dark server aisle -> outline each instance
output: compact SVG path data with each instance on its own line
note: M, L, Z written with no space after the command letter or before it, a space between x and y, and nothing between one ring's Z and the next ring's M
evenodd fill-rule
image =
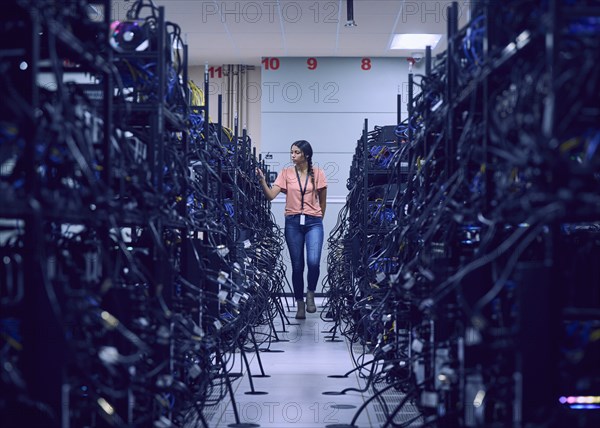
M399 95L396 124L356 123L357 140L346 183L347 197L327 240L327 272L320 272L322 291L317 312L295 321L286 270L284 234L273 213L266 181L275 178L244 128L222 126L222 93L215 118L209 117L210 67L205 67L202 89L188 78L188 50L178 25L166 19L165 8L149 0L132 1L122 19L113 20L111 0L9 0L0 19L0 427L5 428L213 428L292 427L361 428L416 427L449 428L598 428L600 422L600 0L480 0L469 6L469 23L458 29L458 2L449 3L446 11L448 49L434 56L429 46L421 56L423 73L412 73L418 58L409 57L407 115L403 118ZM363 71L371 70L371 59L362 58ZM302 65L314 72L316 57ZM273 57L265 65L280 67Z

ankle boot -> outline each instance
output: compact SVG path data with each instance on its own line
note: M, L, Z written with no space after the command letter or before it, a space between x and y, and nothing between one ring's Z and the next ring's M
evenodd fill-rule
M297 312L295 318L298 319L304 319L306 318L305 311L305 302L302 300L300 300L296 302L298 307L297 310Z
M315 292L311 291L307 291L306 302L306 312L311 313L315 313L317 308L316 307L314 297Z

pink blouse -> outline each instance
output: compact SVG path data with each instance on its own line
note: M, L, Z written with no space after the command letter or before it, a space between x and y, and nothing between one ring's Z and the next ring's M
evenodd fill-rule
M280 187L282 192L286 194L286 198L285 215L302 214L301 205L301 194L299 182L294 167L289 168L284 168L278 175L274 184ZM313 166L314 181L314 185L311 177L309 175L304 198L304 214L319 217L323 216L319 202L318 191L327 187L327 182L326 177L322 169ZM305 178L301 178L303 190L305 186Z

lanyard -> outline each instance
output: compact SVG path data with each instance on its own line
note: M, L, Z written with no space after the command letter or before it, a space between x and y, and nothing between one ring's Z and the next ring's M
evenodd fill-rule
M305 184L304 183L304 188L303 190L302 186L299 173L297 168L295 168L295 170L299 185L301 194L301 212L303 213L304 200L304 196L307 190L308 180L308 172L307 170Z

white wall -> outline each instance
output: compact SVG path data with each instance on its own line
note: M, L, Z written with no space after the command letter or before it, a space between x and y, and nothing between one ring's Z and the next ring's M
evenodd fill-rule
M315 164L324 169L329 182L326 217L324 223L326 239L335 225L339 212L346 200L347 192L346 185L352 158L363 128L364 119L368 118L370 131L376 125L382 126L397 124L397 93L402 93L403 104L407 98L408 64L405 58L370 58L368 63L363 63L363 58L316 58L318 65L315 69L309 69L306 58L278 58L277 69L265 69L263 64L261 109L262 131L261 152L273 170L280 171L285 165L291 165L289 158L290 145L296 140L307 139L313 147ZM285 197L281 194L273 203L273 211L280 226L284 225L283 213ZM328 249L325 244L321 264L321 280L327 274L326 262ZM291 283L291 269L287 252L284 256L288 269L288 278ZM406 114L406 106L403 105L403 118Z

